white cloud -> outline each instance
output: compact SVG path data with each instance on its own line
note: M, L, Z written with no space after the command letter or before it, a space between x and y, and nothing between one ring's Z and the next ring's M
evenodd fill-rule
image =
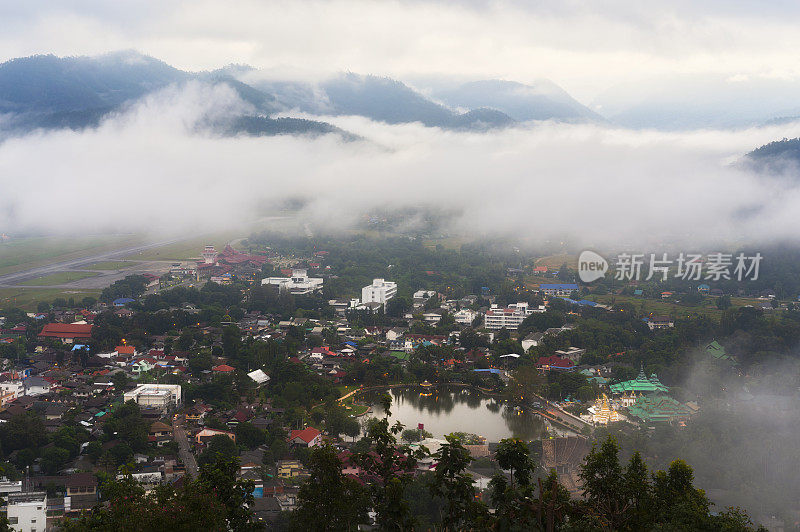
M0 143L1 229L96 231L99 227L127 230L193 231L232 227L263 215L270 205L298 196L308 201L304 216L326 227L346 226L374 205L398 208L425 205L457 213L453 228L473 234L508 235L542 240L567 235L596 244L653 241L711 242L796 236L800 218L795 207L800 191L786 182L768 181L730 164L750 149L775 138L800 135L800 124L735 131L698 131L686 134L623 130L594 125L571 125L546 122L523 128L485 133L452 132L411 124L390 126L358 117L322 117L365 137L367 141L345 142L333 134L314 139L288 136L224 138L196 129L205 117L238 112L247 108L230 89L191 83L181 89L173 87L153 95L93 130L42 132ZM739 212L758 213L743 220Z

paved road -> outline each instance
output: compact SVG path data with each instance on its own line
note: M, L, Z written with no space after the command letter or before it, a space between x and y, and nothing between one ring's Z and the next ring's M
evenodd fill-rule
M0 275L0 287L14 287L25 286L24 281L41 277L47 275L76 268L82 266L87 266L94 263L119 259L143 251L177 242L183 239L173 239L165 241L155 242L147 244L104 252L75 259L53 263L30 269L4 275Z
M174 430L174 437L178 444L179 448L179 454L186 468L186 472L193 478L197 478L199 469L195 458L190 449L186 433L183 424L183 416L175 419Z

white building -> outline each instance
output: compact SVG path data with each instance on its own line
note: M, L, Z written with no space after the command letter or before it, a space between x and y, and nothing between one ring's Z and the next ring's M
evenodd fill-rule
M50 382L40 377L32 376L23 380L22 383L24 387L24 394L28 396L36 396L49 393L52 386Z
M652 330L669 328L674 327L674 322L671 318L664 316L656 316L650 318L647 322L648 327Z
M477 312L467 309L461 309L453 314L456 323L469 326L475 321L479 314Z
M420 290L413 294L413 307L418 308L423 307L426 302L433 297L437 295L435 291Z
M383 305L397 294L397 284L394 282L383 280L385 279L375 278L372 284L362 288L362 294L361 303L379 303Z
M18 531L29 532L41 532L46 530L46 519L47 497L45 492L30 492L26 493L8 493L8 499L7 516L11 529Z
M309 294L321 289L323 286L323 278L312 278L308 277L306 269L292 269L292 276L288 278L284 277L270 277L262 280L262 285L273 285L278 286L280 292L287 292L297 295Z
M422 314L424 322L431 324L435 324L441 321L442 316L440 313L432 312Z
M259 386L268 382L270 378L263 370L258 369L246 374Z
M139 386L135 389L124 394L124 402L132 400L141 406L160 408L165 410L172 406L179 406L182 401L182 391L180 385L160 384L144 384Z
M524 351L527 352L531 347L535 347L539 346L542 342L545 333L537 332L532 332L523 339L521 343Z
M491 308L486 312L484 319L484 326L488 329L500 329L505 328L509 330L516 330L525 318L535 312L530 309L528 303L522 302L510 305L506 308L501 308L493 304Z
M2 394L4 402L16 399L24 395L25 389L23 382L20 380L12 380L0 383L0 393Z

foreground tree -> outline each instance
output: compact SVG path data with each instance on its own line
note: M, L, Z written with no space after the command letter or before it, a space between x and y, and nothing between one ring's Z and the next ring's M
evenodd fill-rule
M385 395L380 399L386 417L368 424L366 437L372 445L372 451L360 453L356 456L356 461L364 469L369 480L369 488L372 505L376 513L377 524L383 530L411 530L414 525L414 517L409 510L409 504L404 498L404 490L411 480L418 460L426 455L426 450L422 448L414 450L405 445L397 445L397 435L403 431L403 425L398 422L393 425L389 423L391 400L390 395Z
M342 463L332 446L326 445L311 452L308 465L310 476L300 489L298 497L299 508L293 516L292 529L299 531L330 531L357 530L360 523L368 523L369 494L356 480L346 477L341 473Z
M619 448L615 439L610 437L598 448L593 448L587 457L581 473L585 492L585 501L577 506L570 526L570 530L676 530L745 532L753 529L749 517L738 508L730 508L712 515L710 511L711 504L703 490L693 487L693 469L682 460L674 460L666 471L658 471L648 477L647 467L637 452L632 457L624 469L618 459Z
M176 531L192 532L197 530L232 531L261 530L262 526L253 521L250 509L253 502L253 483L237 481L236 476L239 466L237 460L222 460L216 463L204 465L197 480L186 480L181 487L175 488L171 485L160 485L149 495L130 475L120 480L109 480L101 484L105 502L77 519L67 519L61 524L65 531L105 531L110 530L137 532L142 530L171 532Z
M433 477L429 485L430 492L435 497L441 497L446 503L441 525L443 530L462 530L472 528L478 518L486 512L484 506L476 501L472 475L465 472L472 460L469 452L454 435L447 435L447 444L443 444L434 456L437 463Z

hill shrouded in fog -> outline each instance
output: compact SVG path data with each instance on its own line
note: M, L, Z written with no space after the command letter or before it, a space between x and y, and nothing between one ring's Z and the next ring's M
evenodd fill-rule
M603 121L602 117L577 101L565 91L551 82L544 80L533 85L503 80L492 79L465 83L456 87L433 90L433 95L448 105L459 108L487 107L499 110L519 121L535 120L588 121Z
M603 120L599 116L577 102L561 89L547 81L534 87L513 82L494 80L474 82L434 93L432 98L395 79L370 75L342 74L313 83L289 80L259 80L258 72L246 66L230 66L215 71L194 73L177 69L160 60L130 50L93 57L57 57L53 55L40 55L10 60L0 65L0 113L4 118L0 126L6 133L22 133L39 128L49 129L62 128L80 129L97 126L102 119L149 94L173 85L196 81L213 85L228 85L249 108L248 114L219 118L214 130L226 134L262 135L307 133L320 134L339 131L336 127L305 115L354 115L389 124L420 123L428 127L481 131L509 126L529 120L586 121ZM293 112L302 112L304 120L288 116Z

